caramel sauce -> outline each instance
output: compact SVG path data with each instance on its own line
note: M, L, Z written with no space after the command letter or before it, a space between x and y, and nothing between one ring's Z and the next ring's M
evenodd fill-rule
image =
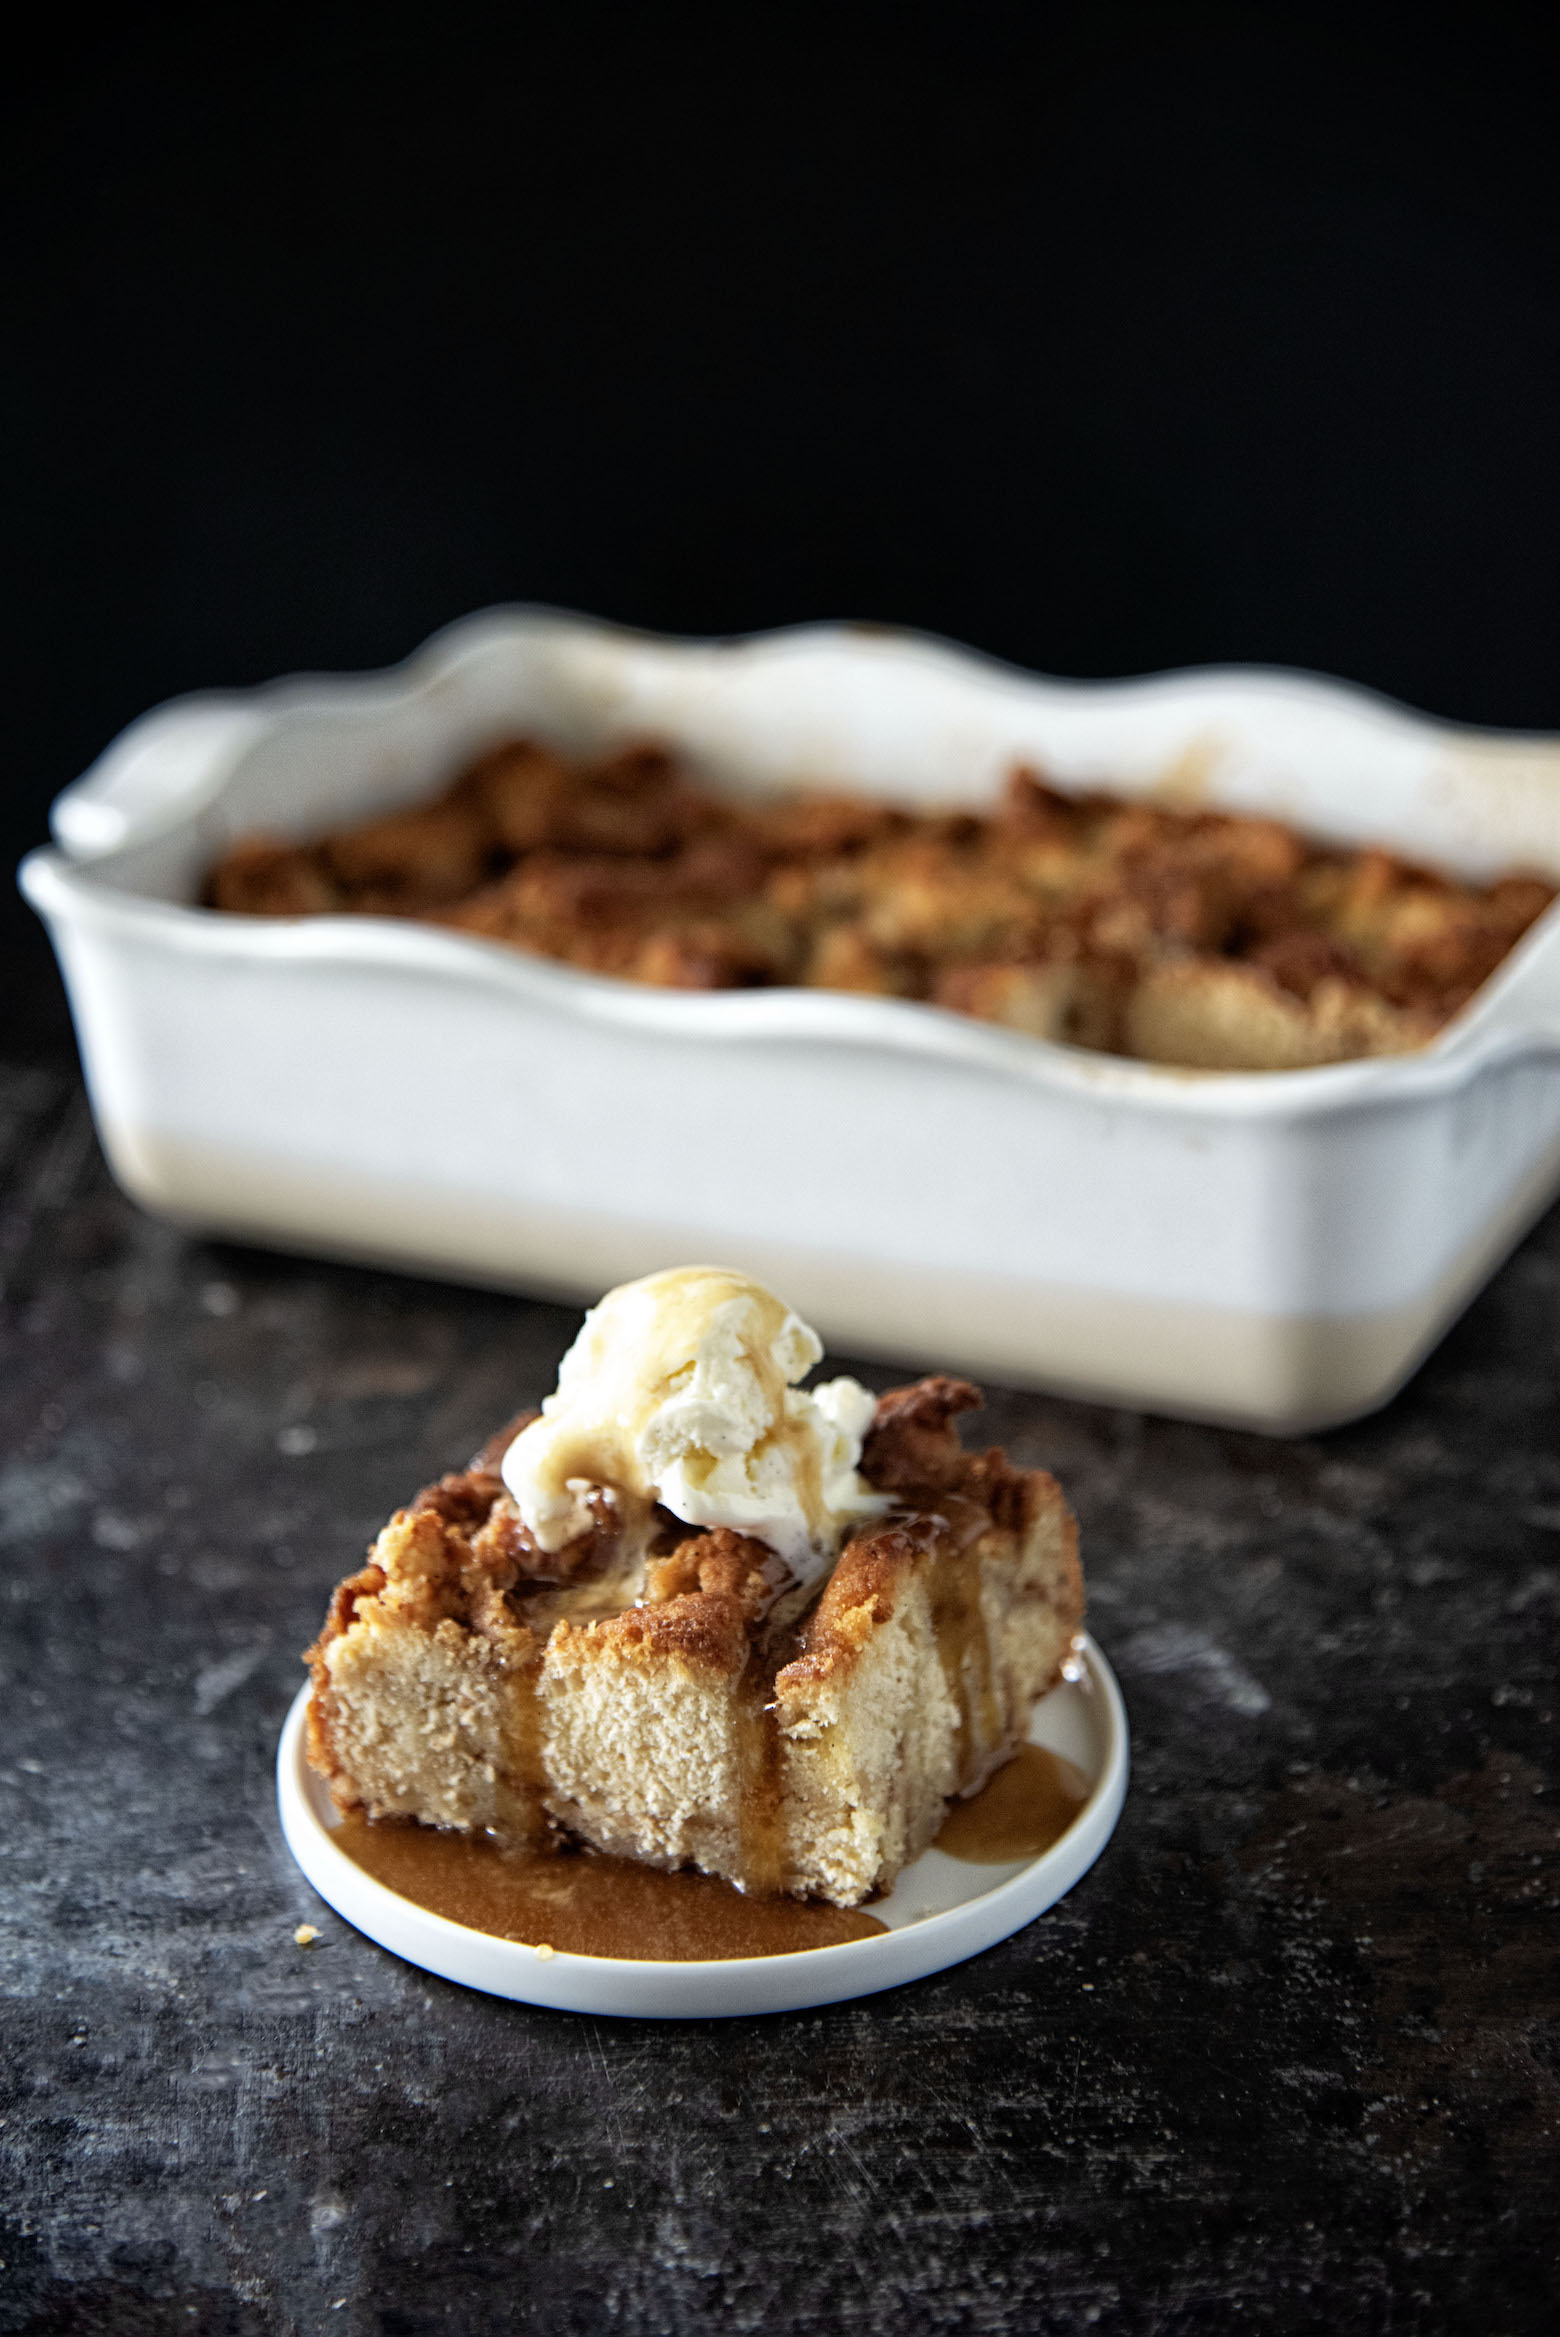
M951 1804L934 1846L957 1859L980 1864L997 1864L1034 1857L1053 1847L1071 1827L1092 1791L1089 1781L1073 1763L1046 1749L1026 1742L973 1796Z
M947 1531L932 1562L929 1587L932 1623L944 1676L957 1713L956 1776L963 1780L979 1776L1000 1744L1005 1733L1005 1713L992 1667L990 1637L981 1603L983 1567L972 1546L989 1523L986 1513L959 1496L946 1496L940 1505L947 1513Z
M545 1650L534 1642L521 1667L513 1675L516 1691L510 1707L506 1733L510 1790L501 1800L509 1818L522 1818L534 1839L546 1828L541 1795L547 1779L542 1744L542 1712L538 1688Z
M739 1810L741 1872L754 1893L772 1894L780 1891L784 1879L786 1843L783 1811L781 1746L773 1697L774 1670L750 1660L739 1690L738 1742L743 1774Z
M798 1952L882 1934L888 1927L864 1912L780 1897L748 1897L720 1879L691 1872L671 1873L586 1850L548 1854L500 1848L490 1841L398 1820L373 1821L356 1811L345 1817L330 1839L367 1873L408 1901L464 1926L504 1939L600 1958L679 1961L729 1960Z

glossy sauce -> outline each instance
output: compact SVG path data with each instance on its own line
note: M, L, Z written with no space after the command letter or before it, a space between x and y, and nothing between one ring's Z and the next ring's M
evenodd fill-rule
M969 1799L952 1802L934 1847L956 1858L977 1864L999 1864L1037 1856L1054 1846L1071 1827L1093 1789L1077 1766L1047 1749L1026 1743Z
M982 1607L983 1567L974 1547L990 1524L986 1511L956 1493L941 1497L941 1531L929 1570L928 1585L932 1625L944 1678L957 1715L955 1776L979 1775L1006 1736L1006 1716L992 1668L990 1630Z
M775 1708L770 1699L773 1689L773 1674L751 1664L739 1687L738 1742L743 1774L739 1813L741 1871L756 1895L780 1891L786 1864L786 1832L783 1818L781 1745Z
M542 1418L532 1425L518 1471L530 1480L529 1500L511 1483L529 1517L529 1502L542 1504L552 1521L567 1519L574 1486L608 1486L648 1504L659 1495L644 1458L645 1435L662 1409L686 1387L719 1316L734 1305L743 1310L743 1328L736 1336L739 1369L751 1377L770 1425L754 1446L754 1457L788 1453L800 1512L821 1542L831 1522L824 1502L819 1424L805 1411L797 1412L779 1350L794 1319L782 1300L746 1276L716 1267L692 1266L664 1272L613 1290L592 1310L560 1373L559 1387ZM701 1482L718 1465L713 1454L696 1449L683 1455L685 1473ZM537 1535L545 1548L556 1548L564 1526L554 1523Z
M555 1950L608 1958L680 1961L729 1960L796 1952L882 1934L888 1927L864 1912L780 1897L747 1897L719 1879L690 1872L672 1874L590 1851L545 1854L497 1848L492 1842L403 1821L373 1821L351 1812L331 1836L333 1843L375 1879L411 1902L476 1931Z
M500 1814L510 1823L516 1821L533 1834L540 1828L545 1770L542 1747L542 1718L538 1687L543 1658L542 1647L532 1646L523 1665L512 1674L515 1691L510 1703L506 1728L508 1763L507 1789L499 1797ZM334 1837L346 1848L343 1832Z

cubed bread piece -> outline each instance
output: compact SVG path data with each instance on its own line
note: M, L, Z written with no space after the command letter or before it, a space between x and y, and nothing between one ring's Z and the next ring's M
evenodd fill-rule
M474 1581L469 1539L431 1508L398 1512L378 1538L368 1567L339 1586L319 1640L309 1654L315 1680L309 1727L310 1759L329 1779L340 1806L521 1840L539 1829L532 1685L543 1651L534 1633L512 1613L500 1587Z
M942 972L932 994L939 1005L1040 1038L1097 1049L1112 1048L1120 1034L1123 979L1111 966L1065 959L1044 963L957 964Z
M800 1654L778 1672L775 1703L784 1756L788 1886L849 1905L887 1881L933 1840L948 1796L973 1791L1023 1739L1035 1700L1057 1681L1082 1623L1084 1602L1075 1523L1056 1481L1044 1472L1015 1470L1000 1451L965 1455L952 1421L981 1400L972 1384L939 1376L884 1396L863 1456L863 1473L904 1505L888 1524L849 1543L816 1605L800 1626Z
M1328 974L1304 997L1294 994L1257 965L1193 957L1151 968L1133 990L1126 1009L1126 1052L1148 1061L1216 1071L1285 1070L1408 1051L1432 1039L1439 1022L1433 1015L1397 1006L1362 982Z

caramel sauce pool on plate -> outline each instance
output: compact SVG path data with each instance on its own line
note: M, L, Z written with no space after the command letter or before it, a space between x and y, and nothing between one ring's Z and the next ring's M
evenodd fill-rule
M533 1946L610 1959L673 1961L729 1960L791 1953L881 1935L888 1927L866 1911L783 1897L748 1897L720 1879L685 1870L674 1874L587 1850L543 1855L404 1821L373 1821L354 1811L331 1833L334 1844L373 1878L412 1903L470 1929ZM1057 1756L1027 1744L971 1800L953 1805L936 1846L971 1863L1001 1863L1038 1855L1064 1834L1091 1790L1080 1772Z
M585 1849L552 1854L499 1848L490 1842L398 1820L375 1822L351 1812L330 1838L359 1866L405 1899L468 1928L515 1941L593 1957L679 1961L727 1960L789 1953L881 1934L887 1926L862 1912L780 1897L746 1897L722 1880L689 1871L673 1874Z
M952 1803L934 1846L949 1855L971 1863L997 1864L1037 1857L1055 1845L1069 1829L1091 1793L1089 1781L1073 1763L1046 1749L1026 1742L971 1798Z

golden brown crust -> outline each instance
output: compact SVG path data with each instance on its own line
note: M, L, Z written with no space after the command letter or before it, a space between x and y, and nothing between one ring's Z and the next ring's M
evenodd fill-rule
M892 1620L905 1585L937 1537L937 1521L922 1514L856 1537L847 1544L822 1594L796 1632L798 1654L777 1673L776 1693L788 1697L806 1684L823 1681L855 1661L875 1630Z
M613 1615L577 1627L565 1616L559 1625L570 1653L577 1658L653 1662L672 1656L686 1664L734 1676L747 1659L751 1630L773 1598L771 1554L762 1543L723 1527L706 1532L687 1534L666 1554L649 1558L645 1568L643 1599Z
M1046 1472L1017 1469L999 1446L974 1454L963 1449L955 1423L957 1416L984 1404L982 1392L968 1381L939 1374L883 1394L864 1445L861 1466L868 1483L910 1505L920 1504L948 1515L950 1495L971 1506L998 1528L1021 1533L1036 1513L1036 1505L1060 1490Z
M476 1466L448 1475L423 1488L408 1507L395 1514L376 1542L369 1566L337 1588L319 1638L306 1655L318 1678L323 1651L349 1628L365 1598L382 1599L398 1621L429 1631L446 1622L490 1636L524 1625L528 1600L609 1572L620 1547L619 1521L607 1504L595 1502L596 1525L557 1552L542 1552L524 1525L514 1501L495 1471Z
M989 1528L1017 1535L1057 1487L1044 1472L1016 1470L999 1447L969 1454L960 1443L955 1420L985 1400L973 1382L936 1374L882 1395L862 1453L862 1474L875 1488L896 1497L896 1515L847 1542L820 1596L796 1631L797 1659L816 1671L856 1647L872 1627L891 1618L898 1587L925 1552L950 1541L967 1549ZM431 1631L444 1622L491 1636L525 1624L529 1604L541 1598L547 1624L576 1629L547 1594L611 1575L621 1538L615 1513L600 1504L596 1528L555 1553L539 1550L491 1461L518 1429L513 1422L485 1445L471 1468L435 1480L389 1522L368 1565L337 1588L318 1640L307 1653L317 1688L325 1687L324 1650L350 1627L363 1600L384 1600L401 1623ZM766 1545L726 1528L695 1532L657 1511L640 1601L580 1627L601 1647L670 1652L728 1669L736 1647L766 1617L775 1594L774 1561Z
M870 1484L880 1491L902 1495L954 1486L967 1464L954 1422L958 1415L981 1407L984 1400L980 1389L967 1380L937 1374L882 1394L862 1449L861 1472Z
M414 1511L430 1510L448 1524L472 1531L486 1524L506 1491L503 1482L496 1471L473 1467L463 1472L448 1474L421 1489L409 1506Z
M361 1601L376 1596L386 1586L384 1569L373 1562L339 1584L334 1592L319 1636L304 1653L303 1660L309 1665L313 1690L306 1721L306 1744L310 1765L329 1781L344 1807L353 1798L336 1751L332 1726L332 1700L325 1656L327 1648L350 1628Z
M565 1620L557 1626L557 1644L577 1655L651 1664L674 1658L689 1666L731 1676L741 1671L748 1654L748 1617L740 1600L723 1593L693 1592L652 1604L631 1607L592 1625L576 1626Z
M651 1559L646 1570L647 1597L653 1603L701 1593L735 1599L747 1620L755 1620L766 1611L774 1593L774 1559L765 1544L725 1527L685 1535L667 1555Z
M1038 1037L1202 1068L1288 1068L1422 1045L1464 1004L1556 895L1542 879L1514 874L1484 888L1459 884L1380 850L1341 851L1310 842L1279 821L1058 791L1020 768L990 814L912 812L849 796L809 796L744 806L701 790L659 749L633 749L600 762L572 764L536 743L517 742L491 752L434 801L297 847L264 838L240 839L212 872L205 898L214 907L247 915L376 914L426 918L609 975L672 987L708 989L789 983L924 1000Z

